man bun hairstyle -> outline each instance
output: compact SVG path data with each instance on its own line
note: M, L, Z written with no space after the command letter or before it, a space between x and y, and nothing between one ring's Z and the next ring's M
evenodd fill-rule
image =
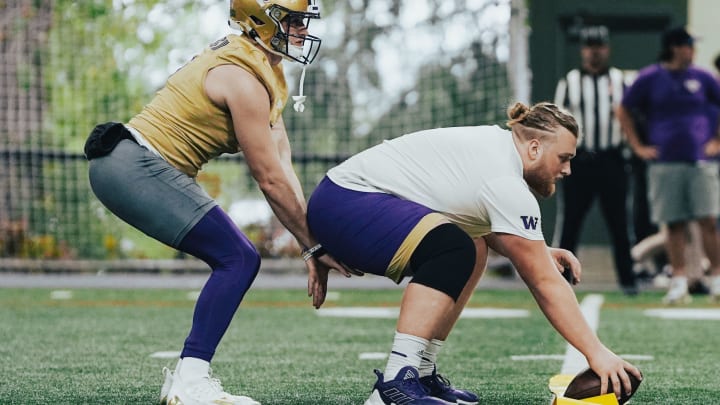
M512 127L518 124L524 127L530 128L546 132L551 132L559 126L564 127L576 137L578 136L578 124L574 117L568 112L554 104L549 102L540 102L530 107L521 102L517 102L506 110L509 119L506 123L508 127Z
M529 112L529 107L521 102L516 102L515 104L510 106L507 110L507 114L510 119L506 124L511 127L515 122L519 122L523 120Z

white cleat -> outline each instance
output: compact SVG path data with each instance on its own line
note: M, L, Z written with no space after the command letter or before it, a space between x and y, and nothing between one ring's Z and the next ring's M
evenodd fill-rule
M161 388L160 399L160 405L167 405L168 401L168 395L173 382L173 372L168 369L167 367L163 367L162 372L164 377L164 381Z
M233 395L225 392L219 380L208 375L196 380L185 382L181 380L178 374L171 375L172 383L167 395L167 401L164 405L261 405L260 402L256 401L249 397Z
M720 302L720 276L711 276L710 279L710 300L714 302Z
M668 291L663 299L663 303L667 305L687 304L691 302L691 297L688 291L687 277L674 277L670 279L670 285Z
M160 405L167 405L167 400L169 392L173 382L173 378L175 374L177 374L183 359L178 359L173 373L168 367L163 367L162 372L164 379L163 384L161 388L160 399Z

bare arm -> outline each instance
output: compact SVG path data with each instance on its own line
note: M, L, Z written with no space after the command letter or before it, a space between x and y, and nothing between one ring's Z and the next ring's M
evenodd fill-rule
M289 157L287 137L282 122L278 123L272 131L269 124L270 108L270 100L265 87L248 71L233 65L223 65L210 70L206 80L206 91L213 102L228 109L232 117L233 125L238 142L250 171L278 219L296 238L300 244L306 247L313 246L316 242L310 235L305 218L305 202L296 176L288 174Z
M584 319L573 291L557 270L551 254L544 241L533 241L515 235L498 233L485 236L489 246L510 259L520 275L529 288L539 306L552 325L563 337L586 357L590 366L601 378L604 393L609 383L613 385L614 392L620 392L621 385L629 390L630 384L627 372L631 372L641 380L640 372L629 363L621 359L604 346Z
M716 118L717 123L716 127L713 132L713 137L706 143L704 148L704 152L707 157L715 157L720 155L720 117ZM716 113L720 114L720 112Z
M298 177L292 165L291 149L286 129L281 117L277 124L271 128L272 137L278 151L278 155L281 167L288 181L289 186L293 191L302 208L304 213L306 209L305 199L302 187Z
M635 154L643 160L650 160L658 158L658 152L655 147L643 144L637 132L634 120L630 113L623 105L619 105L616 110L617 118L627 139L629 145Z
M251 173L279 221L289 230L301 245L307 248L316 245L317 241L310 232L306 218L306 205L301 185L292 166L289 140L282 119L272 129L269 124L270 110L270 99L265 87L249 72L237 66L231 65L222 65L212 69L207 76L205 84L206 93L215 104L228 110L232 116L233 126L237 139ZM333 268L350 277L350 270L327 254L306 261L310 276L314 280L308 284L309 294L314 297L314 305L319 306L324 301L328 269Z
M491 247L510 259L527 285L550 322L566 340L585 354L599 350L602 345L582 316L574 293L566 281L561 277L544 241L532 241L515 235L505 234L492 234L485 237Z
M575 255L571 251L564 249L547 247L548 252L552 258L555 266L561 274L568 270L573 277L567 280L573 284L577 284L581 281L582 269L581 264ZM508 257L508 252L504 251L505 249L497 238L490 234L486 239L488 246L503 256Z

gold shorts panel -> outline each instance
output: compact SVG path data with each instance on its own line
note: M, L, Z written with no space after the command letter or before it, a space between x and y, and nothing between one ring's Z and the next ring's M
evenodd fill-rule
M402 281L405 276L412 275L408 266L411 256L423 238L434 228L444 223L449 223L449 221L444 215L437 213L430 213L422 218L403 241L391 260L387 270L384 275L398 284Z

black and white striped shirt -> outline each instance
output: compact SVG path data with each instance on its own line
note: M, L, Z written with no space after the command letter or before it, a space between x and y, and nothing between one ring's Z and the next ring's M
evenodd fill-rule
M612 67L604 73L596 75L589 74L578 69L571 70L558 83L555 94L555 104L563 107L572 113L579 125L580 129L577 146L578 150L597 152L621 147L624 141L619 123L615 116L615 108L620 104L625 86L624 73L619 69Z

